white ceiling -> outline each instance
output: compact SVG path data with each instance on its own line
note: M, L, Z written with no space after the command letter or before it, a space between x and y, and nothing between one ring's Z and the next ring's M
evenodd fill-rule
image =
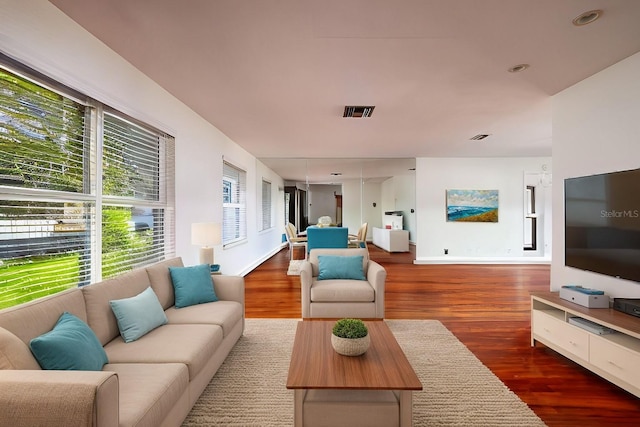
M301 165L300 159L336 158L349 159L378 158L551 156L551 96L640 50L640 1L636 0L269 0L50 0L53 4L239 144L286 179L300 180L292 165ZM342 118L344 105L375 105L373 116L367 119ZM580 13L593 9L603 9L603 16L592 24L577 28L570 21ZM532 66L522 73L509 73L506 69L525 62ZM326 168L358 169L336 160ZM483 141L469 141L475 134L491 134Z

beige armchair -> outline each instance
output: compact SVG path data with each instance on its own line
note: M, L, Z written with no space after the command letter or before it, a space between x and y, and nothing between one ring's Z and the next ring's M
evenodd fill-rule
M303 263L300 271L302 314L302 318L340 318L383 319L385 310L384 298L386 275L386 270L379 264L369 259L369 254L367 248L357 248L355 249L312 249L307 260ZM362 256L362 272L367 280L339 279L333 279L319 280L320 267L318 256Z

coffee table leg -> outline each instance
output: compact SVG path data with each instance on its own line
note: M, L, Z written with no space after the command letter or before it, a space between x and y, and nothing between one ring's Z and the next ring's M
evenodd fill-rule
M304 399L306 395L307 390L303 389L294 389L294 427L303 427L303 419Z
M411 427L412 425L412 390L401 390L399 397L400 421L400 427Z

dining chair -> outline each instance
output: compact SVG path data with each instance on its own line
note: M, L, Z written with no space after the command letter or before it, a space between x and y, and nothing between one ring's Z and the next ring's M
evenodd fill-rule
M367 248L367 244L366 240L368 228L368 223L366 222L361 225L357 234L355 235L349 233L348 247L353 248Z
M294 248L299 247L304 247L305 261L307 258L307 238L305 237L298 236L298 234L294 224L288 222L285 228L285 232L287 241L289 245L290 256L290 260L293 260L294 252Z

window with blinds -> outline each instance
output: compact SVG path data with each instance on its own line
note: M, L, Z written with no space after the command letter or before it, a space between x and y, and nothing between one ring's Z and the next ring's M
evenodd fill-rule
M107 108L70 90L0 55L0 309L73 287L85 285L174 255L174 139L113 111L103 112Z
M167 206L173 206L173 200L167 201L167 194L162 190L173 186L174 141L159 133L111 113L104 113L102 180L102 277L111 277L136 267L152 263L164 259L165 251L173 252L173 222L167 212Z
M271 183L265 180L262 180L262 197L261 201L262 213L262 219L261 230L266 230L272 227L271 218L272 203L271 200L271 190L272 186Z
M246 215L246 172L225 161L224 160L223 168L223 246L229 245L235 243L245 240L247 236Z

